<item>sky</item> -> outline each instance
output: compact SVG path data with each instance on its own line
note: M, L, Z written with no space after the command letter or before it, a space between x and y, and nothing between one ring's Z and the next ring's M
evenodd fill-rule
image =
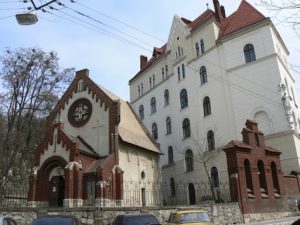
M46 12L37 11L38 22L34 25L24 26L18 24L15 18L15 14L24 12L27 7L32 7L30 1L26 3L19 0L0 0L0 55L8 48L17 48L21 47L30 48L38 47L46 51L54 51L58 54L60 66L65 68L73 67L77 70L89 69L91 79L125 100L129 100L129 90L128 81L138 72L140 64L140 55L151 57L154 46L160 47L167 42L174 14L193 20L208 8L213 9L213 0L153 0L149 1L141 0L76 0L72 2L68 0L59 0L63 5L54 3L44 8ZM278 20L274 13L259 4L260 0L247 0L266 16L271 18L290 52L289 63L299 65L300 51L300 39L290 27ZM238 8L240 0L219 0L224 7L228 16ZM297 94L299 100L300 92L300 75L292 71L296 80ZM34 0L37 6L49 1L41 0Z

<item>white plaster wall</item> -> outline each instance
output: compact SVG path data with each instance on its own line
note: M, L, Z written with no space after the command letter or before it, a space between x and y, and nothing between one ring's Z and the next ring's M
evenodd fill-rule
M139 182L143 180L141 176L142 171L144 171L146 176L145 179L148 182L159 182L160 173L159 156L146 150L140 148L122 144L120 146L119 165L124 172L123 178L125 182L131 181L135 182Z
M195 155L198 142L202 149L206 149L206 131L213 130L215 137L216 148L221 147L233 139L242 140L241 132L247 119L253 119L256 112L265 112L268 116L268 121L271 133L275 133L290 130L279 90L279 86L282 76L287 76L280 66L275 50L272 29L267 25L265 26L225 41L196 59L194 47L195 42L201 35L201 31L196 32L194 36L188 38L184 47L191 46L188 54L194 55L194 59L187 60L191 57L182 58L180 62L174 58L174 51L165 57L169 65L173 65L174 73L165 81L161 83L138 99L133 98L132 104L137 115L140 104L144 104L145 116L143 122L146 128L151 132L151 128L154 121L158 126L158 142L164 154L161 158L161 164L165 166L168 162L168 146L172 146L174 151L175 169L170 169L170 173L176 171L176 176L187 180L189 176L195 178L202 171L197 169L193 173L185 174L184 163L184 154L187 149L192 149ZM256 54L256 61L246 64L243 49L248 42L254 45ZM182 122L184 118L189 118L191 125L192 137L183 140L182 129ZM203 99L206 95L210 97L212 115L203 117ZM180 108L180 92L183 88L187 89L189 106L183 109ZM208 74L208 83L200 85L199 71L201 66L205 66ZM177 73L177 66L186 63L186 78L178 82ZM157 112L150 115L150 100L152 96L156 98ZM165 119L170 116L172 123L172 131L171 135L166 135L166 126ZM169 89L170 101L169 106L164 106L164 89ZM207 32L214 38L216 27L207 27ZM225 162L220 164L219 171L226 171L227 167ZM164 177L168 175L167 168L163 170ZM151 74L151 70L144 74ZM216 158L213 163L219 162ZM228 175L224 172L223 178Z
M64 110L61 110L61 119L64 124L64 130L67 134L75 137L80 136L101 156L108 155L109 149L109 109L105 110L105 106L104 102L101 108L100 104L100 100L96 103L96 96L92 99L92 91L89 95L87 89L86 91L78 92L77 93L73 92L73 96L65 105ZM83 126L78 128L74 127L69 123L68 118L68 113L69 107L73 104L71 103L81 98L87 98L91 102L93 111L92 115L87 124Z
M297 136L292 132L286 132L282 134L278 134L267 136L265 140L267 146L268 145L274 147L280 150L282 153L280 157L282 170L284 171L284 174L289 175L291 171L299 171L300 163L300 141L298 136Z

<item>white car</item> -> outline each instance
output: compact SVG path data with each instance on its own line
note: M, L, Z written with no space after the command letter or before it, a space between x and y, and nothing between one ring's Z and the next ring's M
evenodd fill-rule
M0 214L0 225L17 225L16 221L10 217L2 214Z

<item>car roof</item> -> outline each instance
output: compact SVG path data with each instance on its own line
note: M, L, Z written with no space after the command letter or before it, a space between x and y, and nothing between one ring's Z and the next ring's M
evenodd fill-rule
M207 211L199 209L200 210L196 210L195 209L191 210L178 210L174 213L180 214L191 213L207 213Z
M155 216L153 214L147 213L144 213L140 214L123 214L119 216L130 217L145 216Z

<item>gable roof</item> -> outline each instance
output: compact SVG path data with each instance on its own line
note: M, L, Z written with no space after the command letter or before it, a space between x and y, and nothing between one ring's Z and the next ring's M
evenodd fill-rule
M111 92L103 87L97 84L97 88L108 96L112 101L120 103L120 122L118 126L118 130L119 136L123 141L137 146L150 151L158 153L161 153L154 141L151 137L148 132L139 121L132 109L130 108L129 104L116 95ZM83 79L87 79L91 82L94 82L87 76L83 76Z
M221 27L219 37L223 37L232 33L240 30L247 27L255 24L268 18L266 18L266 17L250 4L245 0L242 0L242 1L238 9L223 21L222 20Z
M190 29L191 27L191 31L193 31L199 27L205 22L209 19L215 17L215 13L212 10L208 9L193 21L191 21L187 19L182 17L181 19Z
M120 102L121 107L120 112L121 110L121 121L119 125L119 134L122 140L126 142L146 149L150 150L154 152L161 153L157 146L153 142L151 137L147 131L139 121L128 103L122 100Z

